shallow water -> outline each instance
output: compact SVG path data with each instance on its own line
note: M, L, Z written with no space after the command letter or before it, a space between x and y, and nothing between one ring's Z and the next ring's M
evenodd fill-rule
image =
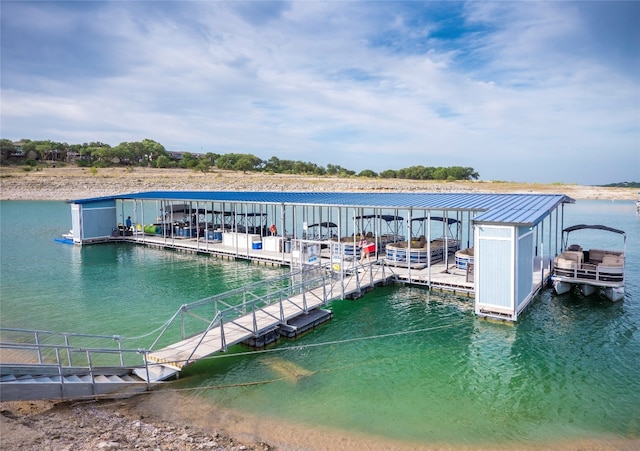
M602 223L628 232L626 299L615 304L596 296L585 298L575 294L555 296L551 290L542 291L515 324L501 324L475 318L472 299L405 286L381 287L355 301L333 302L334 320L295 341L283 341L264 352L250 352L237 345L229 354L194 364L170 388L189 390L189 402L221 405L260 416L412 442L487 446L611 437L640 438L640 295L640 219L635 215L633 202L583 201L567 207L565 224ZM280 273L279 269L128 245L67 246L52 240L70 227L69 205L56 202L1 202L2 227L0 288L3 326L134 336L153 330L168 319L180 305ZM617 246L606 238L597 238L598 247Z

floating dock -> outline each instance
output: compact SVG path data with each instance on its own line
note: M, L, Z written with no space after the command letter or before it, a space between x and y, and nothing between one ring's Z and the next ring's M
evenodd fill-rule
M370 257L376 264L386 265L396 281L469 294L474 297L476 314L515 321L550 274L553 257L560 252L559 232L562 228L565 204L575 201L562 194L405 193L261 192L190 192L156 191L71 201L73 242L81 245L99 242L126 241L169 249L215 255L223 258L246 259L264 264L324 268L339 272L355 270L361 253L359 243L364 239L373 251ZM473 254L473 264L457 267L454 253L463 248ZM129 215L134 220L133 230L124 230L123 221ZM434 254L435 247L442 243L448 251Z

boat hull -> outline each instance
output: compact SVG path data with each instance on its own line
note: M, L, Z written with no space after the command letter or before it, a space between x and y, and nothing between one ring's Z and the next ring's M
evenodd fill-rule
M593 295L596 291L597 287L594 286L589 284L586 284L582 283L584 284L579 284L579 289L583 296L589 296Z
M608 287L604 289L604 294L609 300L613 302L617 302L623 299L624 297L624 287Z
M624 287L603 287L586 284L577 284L560 280L553 280L553 288L557 295L562 295L571 291L574 285L577 285L580 291L583 296L590 296L597 292L603 295L608 299L613 302L621 301L624 297Z
M573 284L559 280L555 280L553 283L554 291L555 289L556 294L560 295L568 293L571 289Z

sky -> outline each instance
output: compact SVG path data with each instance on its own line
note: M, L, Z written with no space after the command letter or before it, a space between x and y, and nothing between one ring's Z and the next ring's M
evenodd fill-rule
M336 165L359 172L368 169L378 172L415 166L461 166L474 168L483 180L555 183L602 184L640 180L640 1L469 1L281 1L0 1L1 38L0 138L50 140L75 144L97 141L111 144L152 139L173 151L253 154L264 160L272 158Z

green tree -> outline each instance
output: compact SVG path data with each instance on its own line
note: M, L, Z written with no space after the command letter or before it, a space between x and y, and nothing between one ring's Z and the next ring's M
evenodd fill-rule
M149 139L144 139L135 150L133 154L138 157L143 161L147 155L148 160L152 161L162 155L170 156L163 145L153 140Z
M16 150L15 146L11 140L5 139L1 139L0 141L1 161L3 164L7 162L10 155L12 155L15 151Z
M266 171L270 171L275 173L279 173L280 171L280 159L274 156L270 157L265 163L264 167Z
M216 159L216 166L220 169L228 170L232 170L240 156L239 154L229 153L230 154L225 154Z
M378 175L377 173L371 170L367 169L365 169L358 174L358 177L377 177Z
M187 152L184 152L182 158L180 161L179 165L181 168L192 169L197 167L199 163L199 159L191 153Z
M210 166L214 166L216 164L216 160L221 156L219 154L210 152L208 152L205 154L205 158L209 161Z
M206 173L209 171L211 165L210 164L209 160L205 158L200 158L196 166L195 165L194 170L201 172Z
M170 168L172 163L168 156L162 155L161 155L155 160L155 164L157 168Z
M247 154L245 155L241 155L237 160L233 167L234 170L238 170L244 173L248 171L259 169L259 167L262 163L262 160L253 155Z

